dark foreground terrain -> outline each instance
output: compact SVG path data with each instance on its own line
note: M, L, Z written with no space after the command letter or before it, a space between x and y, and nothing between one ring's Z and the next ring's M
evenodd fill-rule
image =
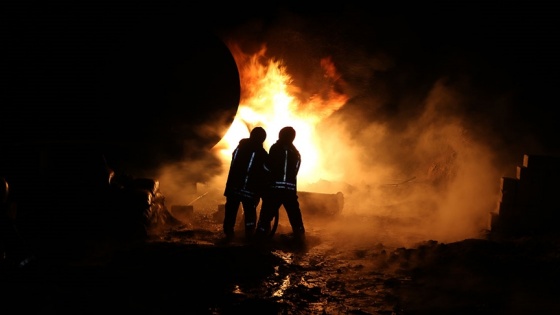
M18 266L4 259L0 275L2 290L2 314L104 314L116 312L130 314L438 314L551 314L560 312L560 241L550 237L530 237L510 239L472 239L446 244L430 241L421 242L409 248L392 246L373 240L349 243L342 230L329 229L328 224L310 224L306 244L302 247L292 241L286 227L281 224L271 244L255 245L238 238L229 243L223 242L219 223L208 216L201 216L150 236L148 240L100 239L82 244L44 247L24 266ZM352 222L356 218L339 218Z

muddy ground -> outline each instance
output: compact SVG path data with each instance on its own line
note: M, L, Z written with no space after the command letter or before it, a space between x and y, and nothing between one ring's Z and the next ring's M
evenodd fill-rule
M309 222L305 246L299 246L290 239L289 228L281 221L277 234L269 244L254 244L239 237L228 243L223 241L219 221L208 215L195 215L152 235L146 240L116 239L108 238L85 242L69 242L42 247L25 266L2 264L2 314L40 313L45 314L103 314L116 312L130 314L420 314L550 314L560 312L560 242L555 237L481 238L445 244L420 239L416 245L403 247L393 244L387 236L377 239L351 239L348 231L331 228L328 221ZM380 228L379 218L338 217L337 221L362 222L362 228Z

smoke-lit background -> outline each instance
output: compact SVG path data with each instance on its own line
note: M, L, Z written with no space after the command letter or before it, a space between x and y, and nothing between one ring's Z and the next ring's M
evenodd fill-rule
M348 95L350 99L343 107L317 125L318 138L328 172L315 174L316 183L304 186L300 176L300 189L328 193L345 192L344 214L394 218L399 224L391 226L395 235L418 235L422 238L450 241L479 236L489 226L490 212L495 210L499 200L501 176L514 176L524 154L558 154L550 103L553 97L555 71L558 67L552 43L554 37L553 20L543 7L503 7L491 4L484 7L474 4L429 4L423 6L416 3L413 8L397 8L389 5L367 8L345 4L332 9L293 6L250 17L242 23L220 30L223 41L241 46L246 54L256 54L264 44L267 58L282 61L292 79L293 95L303 102L317 96L328 99L331 90ZM351 228L362 238L366 232L379 233L380 227L371 222L361 229L357 224ZM320 62L329 57L338 73L335 78L327 75ZM223 174L210 183L220 190L224 179ZM269 140L273 141L277 135L269 134Z
M110 39L111 47L118 47L124 41L129 47L112 56L117 67L130 70L148 80L126 85L131 94L157 86L162 89L169 73L158 70L166 58L181 60L181 51L190 58L186 65L197 64L195 75L186 67L179 70L185 83L200 82L200 74L221 72L211 57L199 61L192 59L206 57L206 53L192 54L210 44L186 34L214 33L230 47L235 43L249 56L265 45L267 58L282 60L292 80L293 93L302 103L314 96L329 98L328 91L334 90L349 97L346 104L316 126L322 153L327 156L324 174L316 174L316 181L299 189L331 193L342 191L345 195L344 214L397 218L402 224L398 231L441 241L451 241L476 236L487 226L490 211L496 210L501 176L513 176L524 154L559 154L554 111L558 68L554 10L537 3L515 4L458 2L429 2L403 6L376 3L364 6L346 2L326 9L326 4L301 6L288 4L276 7L238 4L221 4L217 7L141 2L134 5L93 5L80 12L92 20L85 21L70 16L76 12L67 8L49 7L49 17L25 7L18 7L18 17L10 17L6 31L14 41L13 32L47 24L55 33L72 26L96 38ZM228 167L193 139L210 132L211 144L225 129L235 108L236 92L214 84L211 94L197 95L198 89L179 89L177 93L196 92L161 105L152 104L160 90L130 96L118 94L128 114L118 114L126 127L140 131L126 134L136 137L129 161L137 167L133 170L159 179L168 204L187 204L202 193L213 192L195 203L212 207L223 202L224 175ZM203 108L197 108L193 99L226 94L219 102L226 104L203 126L194 118L210 113ZM336 69L336 76L326 76L320 61L328 57ZM45 58L40 52L23 62ZM204 186L193 193L192 182ZM34 42L28 49L45 48ZM25 35L43 34L34 29ZM14 124L12 119L5 118L4 124ZM355 230L365 233L371 226ZM277 136L269 132L269 142ZM23 120L26 116L18 111L18 117ZM39 18L43 19L41 24L32 24ZM12 101L17 97L8 92ZM211 74L201 80L211 80ZM134 160L141 157L144 164Z

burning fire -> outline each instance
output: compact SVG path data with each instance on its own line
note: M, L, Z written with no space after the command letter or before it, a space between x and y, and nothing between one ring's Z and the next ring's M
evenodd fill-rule
M341 224L340 229L350 229L349 233L361 241L373 238L384 240L391 238L398 244L412 244L421 239L427 239L445 242L478 236L481 230L487 226L489 209L493 209L497 197L495 181L500 175L492 163L494 156L492 149L474 139L468 131L472 129L455 109L460 109L464 101L454 88L441 81L436 82L425 100L407 96L397 100L405 110L393 115L371 115L384 109L383 99L368 99L359 86L346 86L330 58L325 58L316 64L317 70L322 70L321 77L312 82L306 81L304 90L297 72L289 73L283 60L270 58L265 46L250 54L244 53L236 43L227 44L239 70L241 95L237 113L229 129L211 152L222 164L211 169L210 180L200 183L200 188L215 193L215 198L204 198L196 203L198 208L215 210L215 202L223 203L223 191L232 152L242 138L249 137L250 131L258 125L266 129L268 135L263 147L268 150L277 139L279 130L285 126L293 126L296 132L295 144L302 154L302 163L298 177L298 188L301 192L332 193L344 193L344 214L366 215L378 218L390 217L398 220L380 220L374 229L368 219L357 225ZM163 172L169 196L176 192L175 203L192 204L195 197L184 194L185 185L167 185L182 182L175 177L207 168L206 161L189 161L178 165L170 165ZM343 106L353 106L346 112L340 112ZM346 93L361 96L352 99ZM387 227L386 222L395 222Z
M240 139L248 137L251 130L257 126L263 127L267 132L267 138L264 145L267 150L277 139L279 130L285 126L291 126L295 129L297 134L294 143L302 155L302 163L298 178L301 186L315 182L320 178L328 180L333 180L336 174L330 174L326 167L328 157L324 149L319 146L318 135L315 128L319 123L346 104L348 96L337 91L332 88L325 93L316 94L302 101L297 97L301 90L293 84L292 80L282 60L266 59L266 47L262 47L258 52L251 56L243 53L237 45L231 43L229 46L239 70L241 86L241 98L237 113L230 128L223 138L213 149L226 165L230 162L231 153L238 143ZM324 71L326 79L340 84L340 80L335 67L329 58L324 58L320 64Z

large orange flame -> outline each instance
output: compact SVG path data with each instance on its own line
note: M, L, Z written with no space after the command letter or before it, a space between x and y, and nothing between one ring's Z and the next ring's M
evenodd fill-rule
M298 179L301 185L311 184L319 178L329 179L327 173L323 168L326 162L322 148L318 146L316 130L316 125L346 104L348 96L332 89L326 93L315 94L302 102L298 97L300 89L292 84L292 77L288 74L287 69L282 60L266 59L266 47L262 47L258 52L251 56L244 53L234 44L229 45L239 70L241 86L241 99L236 116L230 128L223 138L214 148L225 164L229 163L232 151L241 139L249 136L250 130L257 126L262 126L267 132L267 138L264 145L267 150L277 139L279 130L285 126L291 126L295 128L297 135L294 143L302 155L302 163ZM320 64L325 73L324 77L329 80L338 80L337 70L329 58L324 58Z

